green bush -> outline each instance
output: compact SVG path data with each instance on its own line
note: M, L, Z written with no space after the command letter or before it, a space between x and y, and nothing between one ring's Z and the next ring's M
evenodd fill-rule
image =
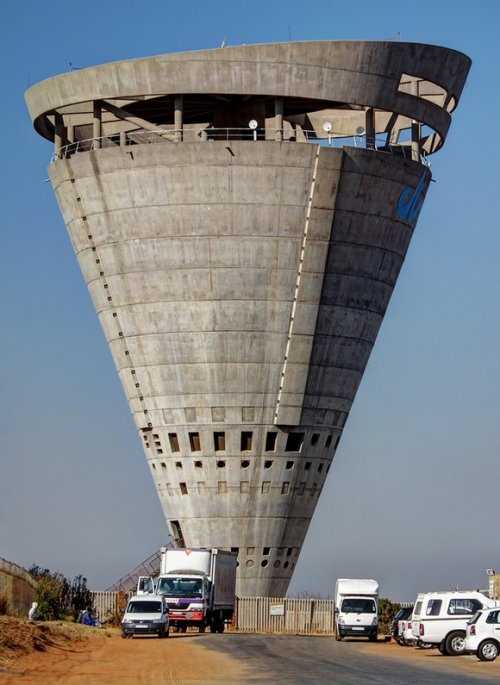
M38 620L59 620L64 618L67 614L71 614L76 622L81 611L92 606L92 594L87 587L87 579L81 575L77 575L71 582L62 574L34 565L28 571L38 582L35 600L38 602L37 615Z

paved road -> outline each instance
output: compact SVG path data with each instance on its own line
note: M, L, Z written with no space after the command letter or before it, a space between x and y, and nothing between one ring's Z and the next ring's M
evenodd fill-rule
M474 657L443 657L435 650L424 651L381 643L371 644L359 641L339 642L327 637L273 636L232 634L206 636L202 643L205 647L237 660L243 669L240 685L259 683L297 685L467 685L500 685L500 664L482 664Z

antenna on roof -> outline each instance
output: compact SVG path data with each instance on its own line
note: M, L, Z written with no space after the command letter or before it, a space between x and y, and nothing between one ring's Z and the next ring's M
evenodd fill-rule
M224 37L224 38L220 46L220 48L224 48L226 45L227 41L227 37Z

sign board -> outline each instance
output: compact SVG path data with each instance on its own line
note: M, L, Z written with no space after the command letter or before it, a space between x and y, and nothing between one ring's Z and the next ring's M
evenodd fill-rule
M284 616L285 612L285 609L284 604L270 604L270 616Z

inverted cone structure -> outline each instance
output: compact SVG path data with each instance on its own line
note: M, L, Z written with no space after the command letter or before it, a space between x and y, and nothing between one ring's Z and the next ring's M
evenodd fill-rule
M431 176L427 157L442 146L470 65L464 54L436 47L403 43L315 42L247 46L167 55L115 63L69 73L33 86L26 97L37 132L55 142L50 177L85 279L120 376L171 533L178 546L234 548L239 554L239 594L281 595L285 593L404 258Z

